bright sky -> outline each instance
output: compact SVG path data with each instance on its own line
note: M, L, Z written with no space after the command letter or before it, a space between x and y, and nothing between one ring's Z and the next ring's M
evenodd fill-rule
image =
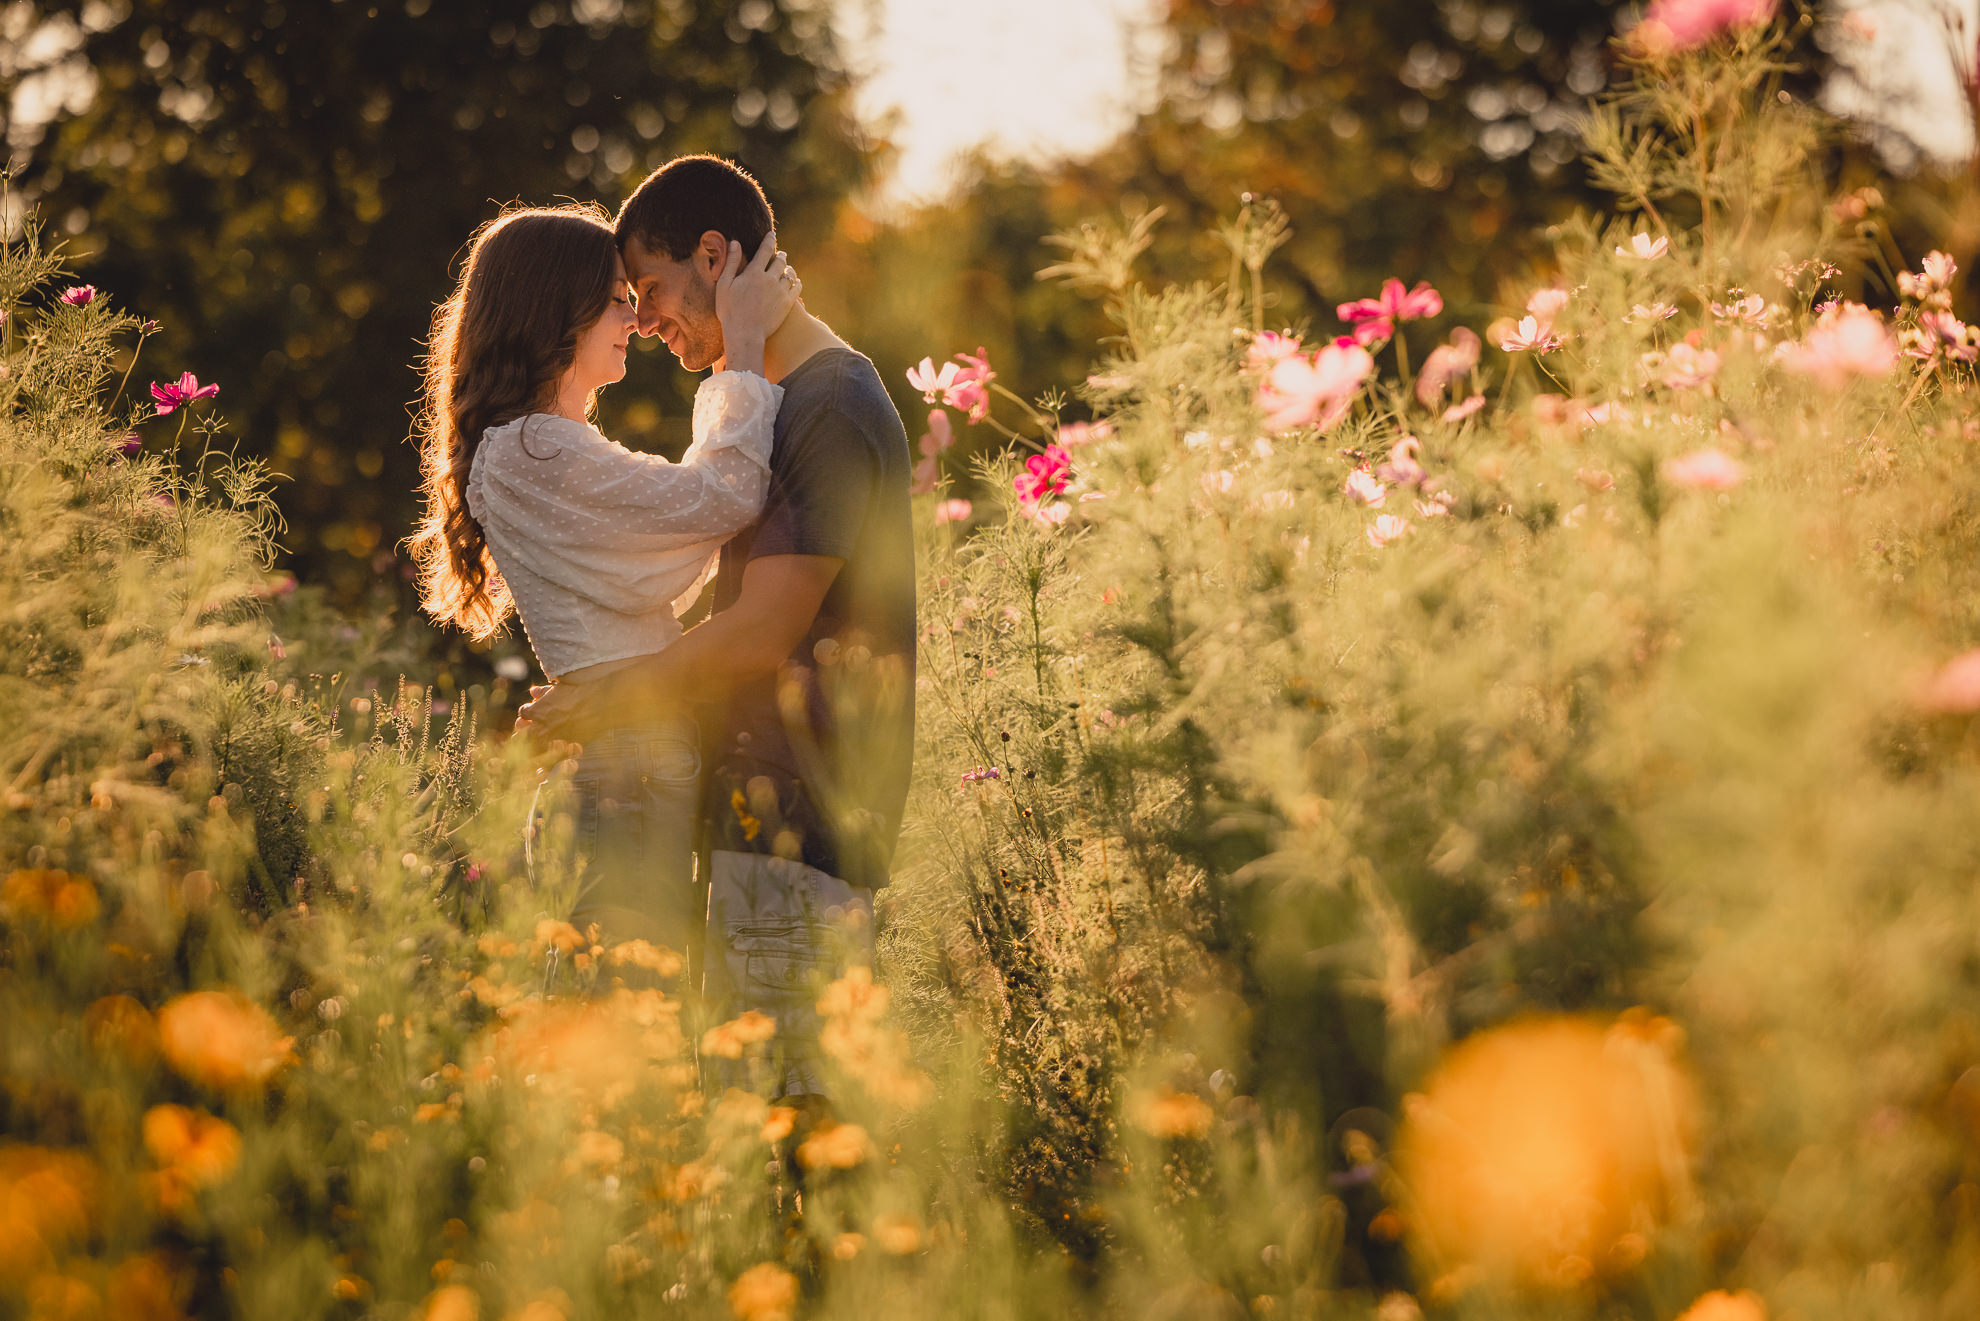
M845 0L838 18L852 59L868 74L855 108L871 124L895 109L901 117L890 137L900 150L897 176L887 200L909 202L938 198L951 183L950 163L958 152L982 143L1001 155L1038 151L1064 156L1091 152L1107 144L1132 122L1143 79L1135 71L1151 69L1161 39L1154 20L1167 6L1155 0Z

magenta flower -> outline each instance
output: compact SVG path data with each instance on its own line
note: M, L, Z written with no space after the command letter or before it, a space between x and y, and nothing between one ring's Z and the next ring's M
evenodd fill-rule
M58 301L71 307L84 307L94 302L98 295L98 291L93 285L77 285L65 289L58 297Z
M1663 467L1665 477L1674 484L1684 488L1724 491L1739 485L1745 478L1745 467L1716 447L1707 447L1666 462Z
M188 406L197 400L215 396L220 391L217 384L202 386L191 372L185 372L176 383L151 383L150 390L156 404L158 416L168 415L183 406Z
M1420 282L1412 289L1406 290L1400 280L1392 278L1385 281L1379 297L1340 304L1336 311L1342 320L1354 325L1373 320L1385 320L1392 323L1435 317L1443 311L1443 301L1439 293L1426 282Z
M1459 327L1452 333L1450 343L1434 348L1425 363L1416 383L1416 393L1420 403L1427 407L1435 405L1441 399L1451 384L1469 375L1478 364L1482 346L1478 335L1466 327Z
M1373 359L1364 347L1338 342L1323 348L1309 359L1302 354L1286 358L1275 365L1260 384L1257 400L1266 414L1265 426L1276 433L1311 424L1325 432L1347 415L1362 384L1374 371Z
M1378 348L1394 336L1396 323L1389 317L1374 317L1353 323L1349 336L1342 338L1365 348Z
M1002 779L1002 772L997 767L979 767L961 773L961 783L965 785L982 783Z
M1783 345L1786 365L1831 390L1841 389L1857 376L1876 377L1888 375L1899 360L1899 347L1877 313L1860 304L1847 302L1831 305L1798 345Z
M911 495L916 495L932 493L936 488L939 478L938 460L931 455L919 461L912 473L909 491Z
M110 442L110 447L115 453L127 458L136 453L142 448L143 441L141 437L135 434L130 434L119 440Z
M1013 489L1025 505L1036 505L1065 490L1070 474L1071 461L1069 453L1059 444L1048 444L1043 453L1031 456L1026 462L1026 471L1013 478Z
M1654 0L1644 20L1632 33L1643 47L1654 52L1695 49L1729 29L1764 25L1774 17L1777 0Z
M973 508L971 501L963 499L951 499L936 504L934 512L934 523L941 524L966 521L971 515Z
M957 354L956 358L963 365L946 392L945 401L949 406L965 411L972 424L981 422L988 413L990 408L988 386L995 376L987 361L987 350L979 346L978 355Z

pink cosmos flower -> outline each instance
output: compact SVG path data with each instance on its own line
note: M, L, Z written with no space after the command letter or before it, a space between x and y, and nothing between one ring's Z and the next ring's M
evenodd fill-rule
M930 456L919 461L912 472L909 493L915 495L932 493L937 487L939 479L939 468L937 458Z
M1814 379L1819 384L1831 390L1841 389L1857 376L1878 377L1888 375L1900 359L1898 346L1878 314L1860 304L1845 301L1827 309L1799 345L1784 346L1786 363L1793 369Z
M1554 321L1569 302L1571 295L1567 290L1556 287L1537 290L1529 299L1526 310L1543 329L1551 328Z
M923 392L924 402L933 403L953 386L961 369L958 363L944 362L938 370L931 358L925 356L918 365L909 369L905 376L912 387Z
M1841 24L1843 31L1855 39L1865 43L1873 43L1877 38L1880 28L1878 18L1873 14L1863 10L1852 10L1843 17Z
M1443 517L1449 515L1455 499L1447 492L1439 492L1432 495L1427 499L1415 501L1414 508L1419 516L1425 518Z
M1614 476L1606 470L1584 468L1576 469L1575 478L1591 491L1601 492L1614 489Z
M1927 255L1922 264L1923 275L1937 288L1949 287L1958 269L1956 261L1947 253L1935 250Z
M156 416L167 415L198 400L216 396L220 387L216 384L202 386L191 372L186 372L174 383L153 382L149 388L156 404Z
M1723 304L1714 301L1709 304L1714 317L1722 324L1764 326L1773 314L1764 297L1754 294Z
M1918 705L1926 711L1941 714L1972 714L1980 711L1980 650L1973 650L1962 654L1943 665L1921 686L1916 699Z
M1372 475L1366 467L1358 467L1350 473L1343 486L1344 492L1357 502L1372 508L1380 508L1386 499L1386 487Z
M1276 433L1311 424L1323 431L1338 423L1348 412L1361 385L1374 371L1374 362L1367 350L1357 345L1335 343L1319 350L1310 358L1299 354L1277 362L1260 384L1257 401L1266 414L1265 427Z
M1387 460L1376 469L1375 476L1381 480L1408 487L1420 487L1428 475L1420 462L1422 450L1420 442L1413 436L1402 436L1392 447Z
M1646 17L1633 34L1646 49L1653 51L1689 50L1703 45L1722 32L1733 28L1759 26L1771 21L1776 11L1776 0L1653 0Z
M1228 494L1235 485L1235 475L1228 470L1215 470L1201 475L1199 481L1202 488L1207 494Z
M1633 324L1642 324L1657 321L1667 320L1676 315L1678 309L1672 305L1659 302L1647 305L1641 304L1634 305L1632 311L1623 319Z
M963 499L951 499L940 502L935 506L933 518L936 524L958 523L968 520L974 507L970 501Z
M1970 329L1949 312L1935 310L1921 313L1918 320L1918 342L1909 352L1910 356L1928 360L1941 353L1955 360L1969 363L1975 361L1976 349L1971 340Z
M1453 331L1449 343L1433 349L1425 363L1416 383L1416 392L1419 402L1428 407L1438 402L1453 383L1469 374L1478 364L1482 346L1476 333L1465 327L1459 327Z
M1486 400L1481 393L1469 397L1446 410L1442 415L1442 422L1455 424L1477 413L1485 406Z
M110 443L110 448L119 455L127 458L136 453L142 448L143 440L139 435L131 434Z
M1060 445L1054 443L1046 446L1043 453L1031 456L1026 463L1026 471L1013 478L1013 489L1025 505L1036 505L1064 490L1069 480L1071 461L1069 453Z
M1646 261L1656 260L1665 255L1669 247L1669 240L1667 236L1659 236L1653 240L1647 232L1641 232L1634 235L1628 247L1618 245L1615 250L1618 256Z
M972 424L981 422L988 413L990 408L988 386L996 375L987 362L987 350L981 347L975 357L958 353L955 358L964 366L947 390L945 401L949 406L965 411Z
M65 289L58 297L58 301L71 307L82 307L91 304L98 297L98 290L92 285L77 285Z
M1688 489L1729 490L1744 481L1745 467L1715 447L1707 447L1666 462L1663 467L1665 477L1674 484Z
M1412 289L1406 291L1400 280L1392 278L1385 281L1380 296L1374 299L1363 299L1340 304L1337 309L1340 319L1354 326L1372 320L1384 320L1393 323L1438 316L1443 310L1443 301L1439 293L1426 282L1420 282Z
M1360 346L1378 348L1394 336L1395 322L1387 317L1375 317L1355 322L1351 327L1350 334L1335 342L1349 341Z
M952 447L955 442L955 436L947 413L940 410L931 410L928 416L928 431L919 440L918 447L921 454L931 459Z
M1072 507L1064 501L1054 501L1050 503L1039 505L1031 516L1042 526L1056 527L1065 524L1072 511Z
M1247 352L1247 367L1253 370L1267 370L1274 364L1301 351L1301 342L1297 337L1268 331L1255 334Z
M1657 368L1657 376L1666 385L1679 389L1692 389L1704 387L1715 377L1721 365L1720 357L1715 351L1698 348L1687 342L1679 342L1664 356ZM1647 354L1646 359L1656 357Z
M1371 545L1379 549L1385 547L1409 534L1413 526L1404 519L1392 515L1384 514L1378 516L1367 530L1366 535Z
M1552 334L1550 329L1535 316L1530 315L1521 319L1514 330L1500 342L1501 349L1506 352L1533 351L1544 354L1560 348L1564 342L1563 338Z

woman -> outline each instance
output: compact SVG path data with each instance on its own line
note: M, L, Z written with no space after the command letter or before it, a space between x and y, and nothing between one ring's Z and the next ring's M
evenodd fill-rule
M458 288L433 317L420 430L426 515L411 541L427 611L479 639L492 637L515 611L547 676L593 677L664 648L681 635L675 612L695 599L722 541L758 516L767 486L771 432L783 391L763 378L763 341L794 305L799 284L770 239L748 264L734 243L716 293L726 358L696 393L692 445L679 463L626 450L590 424L597 390L622 378L636 315L612 229L594 208L568 207L511 211L476 233ZM694 721L681 713L612 729L584 746L573 780L581 872L571 923L612 943L639 938L683 952L699 923L690 901L700 754Z

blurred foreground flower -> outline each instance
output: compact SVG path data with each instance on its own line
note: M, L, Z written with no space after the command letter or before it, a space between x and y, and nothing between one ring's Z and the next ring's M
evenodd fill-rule
M1199 1096L1164 1085L1154 1090L1138 1093L1130 1101L1130 1117L1135 1126L1151 1136L1163 1139L1202 1139L1210 1132L1214 1117L1210 1105Z
M273 1018L236 991L207 990L184 994L167 1003L158 1013L160 1044L168 1064L185 1078L218 1090L239 1090L259 1086L293 1058L289 1050L294 1038L280 1035Z
M7 1144L0 1146L0 1288L16 1286L23 1275L53 1263L69 1246L89 1235L97 1206L100 1176L93 1162L78 1153Z
M1479 336L1469 328L1460 326L1453 331L1449 343L1433 349L1416 382L1416 394L1420 403L1430 407L1440 401L1451 384L1469 375L1478 365L1482 346Z
M733 1316L739 1321L790 1321L799 1300L799 1282L790 1272L771 1262L764 1262L743 1271L726 1293Z
M1660 236L1653 240L1648 233L1637 233L1632 238L1628 247L1618 245L1615 250L1618 256L1646 261L1658 260L1667 253L1669 246L1668 236Z
M1721 1289L1702 1294L1676 1321L1767 1321L1767 1310L1759 1296L1751 1291L1729 1292Z
M86 878L55 869L34 869L12 870L0 888L0 910L17 919L30 917L44 919L57 928L71 929L85 925L94 920L100 911L100 902L94 885Z
M1647 1233L1682 1210L1690 1195L1691 1085L1676 1059L1682 1033L1666 1020L1634 1012L1609 1029L1584 1018L1554 1017L1514 1023L1467 1038L1446 1053L1421 1094L1408 1097L1397 1147L1398 1171L1408 1190L1409 1231L1420 1260L1457 1278L1478 1275L1565 1287L1637 1264L1648 1250Z
M970 517L973 507L969 500L961 499L950 499L937 504L934 511L933 520L936 524L957 523L965 521Z
M1722 491L1732 489L1745 479L1745 468L1718 448L1707 447L1668 461L1663 468L1666 478L1676 485L1690 489L1701 489Z
M1408 535L1412 529L1412 525L1406 520L1392 515L1384 514L1377 517L1367 530L1366 535L1371 545L1380 549Z
M1925 711L1940 714L1972 714L1980 711L1980 648L1960 655L1939 668L1922 686L1917 695L1917 705Z
M1653 53L1694 49L1729 29L1761 26L1773 19L1778 0L1654 0L1641 24L1631 34L1642 48Z
M1441 313L1444 305L1440 294L1426 282L1420 282L1412 289L1406 289L1400 280L1392 278L1385 281L1378 298L1356 300L1338 305L1336 314L1353 328L1353 337L1357 343L1364 344L1391 337L1397 324L1406 321L1435 317Z
M1360 387L1374 370L1374 361L1366 349L1358 345L1329 344L1310 358L1303 355L1286 356L1269 369L1259 387L1257 401L1264 411L1266 428L1276 433L1311 424L1325 431L1345 417Z
M717 1025L704 1033L701 1042L702 1053L730 1059L741 1059L747 1047L769 1041L776 1034L776 1019L757 1010L749 1010L737 1019Z
M1500 348L1507 352L1533 351L1545 354L1560 348L1565 341L1551 332L1550 326L1544 324L1533 314L1520 319L1513 330L1500 340Z
M201 385L191 372L185 372L177 382L169 383L152 382L150 390L156 404L156 416L165 416L200 399L216 396L219 391L218 384Z
M871 1156L873 1149L866 1130L857 1124L833 1123L819 1126L799 1145L796 1153L799 1164L807 1169L848 1169L861 1163Z
M143 1117L142 1128L144 1145L160 1168L151 1186L159 1208L171 1214L183 1208L196 1190L223 1181L238 1165L242 1147L241 1136L231 1124L210 1114L172 1103L152 1107Z
M461 1285L447 1285L437 1290L427 1299L418 1321L478 1321L480 1313L479 1299L473 1290Z
M1784 356L1789 367L1811 378L1829 390L1841 389L1857 377L1878 377L1888 375L1899 362L1899 346L1877 313L1860 304L1844 302L1824 312L1799 345L1786 346Z

